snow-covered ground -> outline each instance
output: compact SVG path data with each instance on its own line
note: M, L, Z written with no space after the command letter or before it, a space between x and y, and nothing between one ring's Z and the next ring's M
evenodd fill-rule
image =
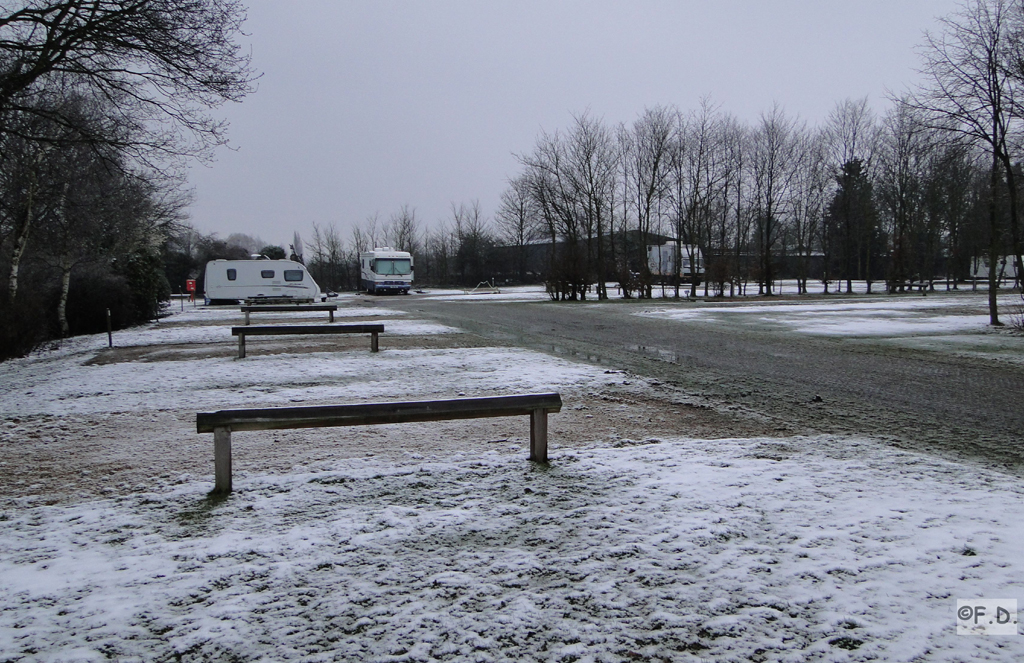
M1001 297L1000 316L1007 327L999 329L989 326L987 293L979 292L940 293L923 296L912 295L867 297L851 299L810 298L804 301L782 300L775 302L735 300L661 304L637 310L637 315L686 322L741 325L759 328L783 329L805 334L868 339L877 342L1008 362L1024 364L1024 338L1013 333L1012 323L1022 315L1020 295L1008 293Z
M1024 640L1015 636L956 636L957 598L1016 598L1024 603L1024 524L1019 517L1024 485L1017 477L904 452L860 436L693 440L668 431L652 440L618 439L557 452L545 468L498 449L444 457L410 452L404 460L381 456L345 459L283 474L236 472L236 492L225 500L208 499L209 477L185 476L118 497L44 506L27 497L0 508L0 661L462 661L1024 661ZM100 334L0 365L0 414L11 427L24 417L146 412L156 406L200 409L329 399L348 400L569 389L585 391L628 377L519 349L470 348L298 353L284 350L243 360L182 354L173 361L89 361L104 352L106 337ZM238 316L203 308L115 337L119 346L200 344ZM923 320L946 317L955 306L921 308L899 299L899 305L854 309L899 338L902 311ZM795 330L837 310L748 310ZM4 456L46 440L26 439L4 444Z
M387 318L381 342L386 351L371 355L363 344L353 351L296 353L305 337L291 337L277 342L260 337L250 343L254 349L275 348L279 352L236 359L233 352L237 339L230 334L230 326L239 324L237 309L198 307L137 329L114 333L116 349L175 345L175 361L90 361L108 346L106 334L78 337L63 342L61 347L0 364L0 412L5 416L51 415L177 409L214 409L231 407L284 405L329 399L346 402L400 398L427 398L450 392L462 392L470 396L545 391L570 385L608 382L603 369L513 348L387 349L387 340L391 335L424 336L458 333L456 329L428 321ZM202 350L216 344L229 344L233 350L225 356L203 357ZM341 309L338 316L353 316L366 309ZM370 309L370 316L384 316L380 309ZM403 311L386 311L391 316L402 316ZM196 346L191 354L187 346Z

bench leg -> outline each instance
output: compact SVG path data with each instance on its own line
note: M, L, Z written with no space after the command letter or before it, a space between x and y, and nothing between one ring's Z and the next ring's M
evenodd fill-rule
M249 326L250 322L250 313L249 311L245 311L245 320L244 324Z
M547 411L542 409L531 411L530 418L530 454L529 459L536 462L544 463L548 463L547 444Z
M245 358L246 354L245 343L245 334L239 334L238 351L238 358L240 359Z
M371 352L375 353L379 351L378 332L371 332Z
M229 494L232 490L232 469L231 446L231 430L227 427L216 427L214 431L215 480L215 487L214 492L220 494Z
M328 311L329 315L329 321L330 323L334 323L334 313L333 309Z

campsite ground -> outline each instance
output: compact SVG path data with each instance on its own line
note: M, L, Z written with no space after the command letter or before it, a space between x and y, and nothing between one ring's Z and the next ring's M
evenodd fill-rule
M860 349L861 355L903 357L961 371L977 364L994 376L1019 372L1024 338L985 328L981 293L894 299L733 303L697 310L698 303L605 304L574 308L585 330L549 349L487 321L462 323L495 306L528 322L553 310L538 290L521 289L482 299L451 291L382 300L351 296L340 299L342 321L385 321L381 353L370 354L365 338L257 339L239 361L228 329L241 315L229 308L189 308L146 328L118 333L110 350L104 336L80 338L0 366L0 661L166 660L836 660L1019 660L1024 654L1019 638L956 636L955 599L1024 597L1019 551L1024 545L1019 509L1024 487L1011 454L983 444L959 454L926 434L936 414L926 408L913 428L885 435L886 420L834 417L856 409L827 392L770 398L744 397L723 368L679 371L687 363L628 332L622 350L587 353L583 345L599 307L640 324L694 326ZM194 433L195 413L223 408L470 396L550 390L562 392L565 408L551 419L552 464L541 468L525 461L528 431L518 419L238 434L235 447L236 491L226 501L207 498L212 476L211 439ZM782 375L778 384L795 391L803 378ZM1001 410L991 417L996 428L1013 424ZM291 322L285 315L258 322Z

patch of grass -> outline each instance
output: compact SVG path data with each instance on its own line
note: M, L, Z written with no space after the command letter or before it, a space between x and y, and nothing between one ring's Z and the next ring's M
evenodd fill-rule
M208 524L218 506L224 505L231 496L212 492L203 499L190 508L185 509L177 514L177 520L179 525L183 527L196 527L201 528Z
M310 479L309 483L315 483L319 484L328 485L343 484L350 480L344 477L314 477L316 478Z
M1010 326L1016 333L1024 333L1024 291L1021 294L1021 303L1011 307L1010 320Z
M864 641L857 639L844 636L830 640L829 644L838 648L852 651L858 649L863 643Z

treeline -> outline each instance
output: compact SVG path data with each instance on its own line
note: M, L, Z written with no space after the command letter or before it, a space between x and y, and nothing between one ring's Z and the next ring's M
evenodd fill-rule
M570 128L540 135L533 150L518 156L522 171L511 179L491 222L482 216L477 205L456 205L437 229L418 232L413 214L406 208L383 223L371 218L346 243L332 226L318 228L313 253L318 279L355 288L355 253L369 246L387 244L415 253L419 282L472 284L495 277L523 281L541 276L555 299L605 298L609 281L618 284L624 297L650 297L655 279L648 266L647 246L674 240L681 251L699 247L707 263L703 294L730 294L756 286L756 293L772 295L779 277L796 278L803 293L812 279L825 283L826 292L851 291L854 279L891 292L940 281L950 288L981 273L989 280L991 322L997 324L997 279L1020 274L1021 243L1017 193L1024 104L1024 3L1001 0L969 0L954 14L942 20L940 34L925 36L922 87L891 99L890 110L876 117L865 99L842 100L820 126L810 126L775 106L753 123L742 122L706 100L695 111L662 106L646 109L634 123L611 126L588 114L576 116Z
M155 318L170 289L165 270L169 239L179 236L189 197L183 186L186 159L210 157L212 149L224 142L224 126L206 112L226 100L239 100L249 91L253 74L234 40L245 15L235 0L54 0L4 4L0 12L0 342L0 358L23 354L44 340L105 329L108 308L116 328Z
M989 282L989 308L991 324L999 324L996 303L997 280L1002 273L1021 274L1018 182L1024 112L1024 3L1001 0L968 0L922 45L924 82L919 89L894 98L886 114L876 118L864 99L841 101L822 126L807 126L776 105L753 124L744 124L706 100L692 112L664 106L648 109L631 125L610 126L588 115L577 116L569 129L541 135L532 151L519 157L522 168L503 196L500 217L524 238L545 237L550 244L547 284L554 299L607 298L606 281L618 281L625 296L650 297L653 280L646 260L646 247L668 236L681 247L700 246L706 260L705 293L722 294L755 282L759 294L772 295L780 274L796 278L803 293L811 277L851 292L853 279L880 282L890 291L902 291L910 284L944 279L951 286L973 275L982 262Z
M568 130L541 135L533 151L519 156L523 171L512 179L492 220L485 217L477 203L453 204L449 216L431 228L422 228L408 206L383 221L373 216L344 238L334 225L315 225L306 260L316 280L334 290L358 288L357 252L377 246L391 246L415 254L417 281L422 284L471 286L485 280L547 283L554 298L607 297L607 282L618 284L624 297L651 297L655 277L648 268L647 246L670 239L703 250L707 273L702 294L731 294L752 287L760 294L773 294L777 278L796 278L802 293L810 280L826 282L826 291L852 290L852 280L898 292L911 283L948 280L950 286L969 278L990 253L991 165L983 148L959 134L936 128L905 98L896 101L885 115L876 118L865 99L839 102L822 127L807 126L776 107L749 126L708 103L689 113L669 106L646 109L632 125L610 126L588 115L578 116ZM1003 185L995 190L997 256L1012 255L1013 244L1004 174L997 174Z
M321 287L330 290L350 290L359 288L358 253L376 248L387 246L414 254L415 282L420 285L474 286L485 280L499 279L503 282L529 282L528 274L514 274L506 247L510 238L504 235L502 223L493 224L484 215L477 200L467 203L452 204L449 217L440 220L431 228L423 228L411 207L405 206L384 221L375 215L353 229L347 239L334 224L314 224L312 239L306 243L305 259L308 269ZM539 274L529 275L539 279Z
M983 151L955 134L934 128L906 99L897 100L885 115L876 119L865 99L840 102L822 127L807 126L776 107L749 126L706 102L694 112L664 106L646 110L633 124L610 127L588 115L578 116L569 130L541 135L533 151L520 157L522 172L513 179L503 198L503 213L521 227L523 238L543 237L551 244L548 284L558 298L606 297L605 281L622 283L624 296L650 297L654 279L647 262L647 246L671 238L684 250L695 245L703 252L707 273L703 294L723 294L755 284L758 294L773 294L778 277L795 278L802 293L811 278L850 292L853 280L883 283L888 290L903 290L909 282L967 279L975 262L990 249L987 219L990 171ZM1009 223L1001 223L997 238L1000 251L1010 250ZM996 201L1005 216L1005 194Z

